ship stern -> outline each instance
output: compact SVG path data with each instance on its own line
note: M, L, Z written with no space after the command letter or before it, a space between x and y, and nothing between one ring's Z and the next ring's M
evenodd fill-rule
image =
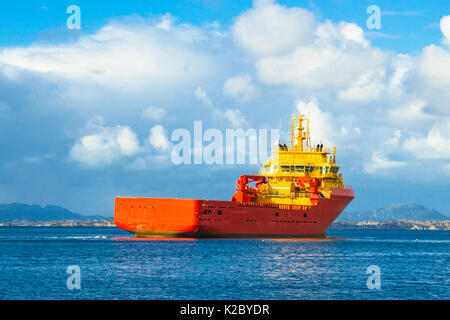
M132 233L139 237L190 236L198 231L198 219L200 204L201 200L179 199L149 198L136 198L116 197L115 202L115 208L114 221L117 227Z

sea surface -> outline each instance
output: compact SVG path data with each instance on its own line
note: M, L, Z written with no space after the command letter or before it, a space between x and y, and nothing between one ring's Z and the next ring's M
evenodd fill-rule
M0 299L450 299L450 231L366 230L331 230L327 240L215 239L200 240L184 239L135 240L129 233L115 228L70 227L0 227ZM379 279L380 289L373 288L377 282L371 278L367 287L368 277L367 268L372 265L378 266L380 273ZM71 274L67 273L68 266L79 266L79 273ZM80 289L68 289L79 283ZM79 282L74 280L78 274Z

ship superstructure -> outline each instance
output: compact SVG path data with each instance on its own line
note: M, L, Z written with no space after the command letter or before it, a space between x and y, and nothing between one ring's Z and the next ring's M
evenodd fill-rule
M289 146L279 144L272 150L273 155L263 164L258 176L244 175L237 180L237 192L232 199L239 202L252 202L272 204L304 205L308 206L315 205L320 197L330 198L331 189L344 188L342 174L338 173L339 167L336 163L336 146L331 149L325 148L322 143L315 146L311 145L309 125L309 120L301 115L297 117L292 116L290 142ZM255 188L248 187L247 182L256 181Z

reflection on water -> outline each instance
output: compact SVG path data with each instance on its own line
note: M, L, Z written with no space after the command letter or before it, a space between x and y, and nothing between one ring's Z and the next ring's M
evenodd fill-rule
M150 237L146 238L126 237L111 237L111 240L120 241L193 241L198 240L200 239L192 238L184 238L164 237Z

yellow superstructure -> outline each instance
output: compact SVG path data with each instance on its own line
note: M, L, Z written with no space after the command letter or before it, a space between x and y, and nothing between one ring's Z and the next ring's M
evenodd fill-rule
M259 176L265 176L268 182L259 187L258 197L253 202L283 204L306 205L311 205L311 200L310 198L312 185L319 180L319 184L318 190L321 197L330 198L331 188L344 188L342 174L338 172L340 167L336 164L336 146L331 149L325 148L320 144L313 146L310 139L309 120L301 115L292 117L290 142L289 146L279 144L272 151L272 156L263 164L263 168L259 172Z

